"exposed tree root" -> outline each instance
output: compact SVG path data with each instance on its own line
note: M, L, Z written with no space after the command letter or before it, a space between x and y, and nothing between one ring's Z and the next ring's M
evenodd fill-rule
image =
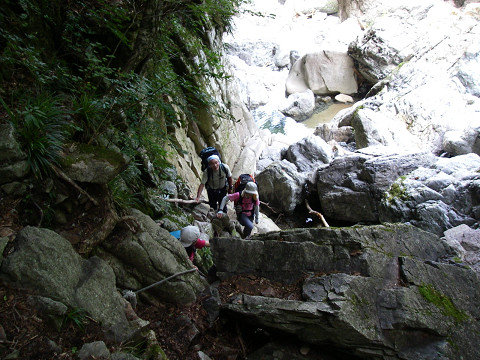
M56 166L52 166L52 170L53 169L57 176L66 181L82 194L86 196L93 204L97 206L99 205L97 201L92 197L84 190L79 186L76 184L74 180L73 180L61 170L57 167Z
M313 210L310 206L307 199L305 199L305 204L309 213L309 214L317 216L322 222L325 227L329 227L329 226L325 219L321 213Z

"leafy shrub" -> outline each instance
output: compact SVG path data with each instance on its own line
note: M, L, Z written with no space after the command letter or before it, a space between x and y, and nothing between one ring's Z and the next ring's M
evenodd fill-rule
M42 94L34 99L28 99L24 107L13 113L2 100L3 105L8 109L11 121L16 130L23 149L26 153L29 164L35 176L41 179L45 176L51 173L53 165L58 165L58 161L61 155L62 149L73 129L73 125L69 122L70 114L60 105L60 101L58 97L53 97L48 94Z
M63 326L66 326L71 323L72 324L83 330L86 323L87 318L87 314L85 310L78 308L71 308L65 313L63 322Z

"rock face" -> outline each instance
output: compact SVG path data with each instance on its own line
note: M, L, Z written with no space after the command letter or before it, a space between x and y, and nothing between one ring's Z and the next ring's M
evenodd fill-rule
M477 303L480 299L480 281L473 271L445 261L455 255L453 249L435 235L411 226L390 224L378 226L332 229L300 229L264 234L249 240L219 238L212 241L214 258L220 278L241 274L252 274L287 283L296 282L308 275L302 286L303 301L237 294L221 307L224 312L260 328L273 329L296 337L304 342L337 347L350 354L367 359L478 359L479 325L477 319L480 313Z
M478 149L476 137L472 135L478 127L478 112L480 107L474 79L479 77L478 66L471 66L478 62L479 54L478 48L480 28L476 12L455 10L450 4L432 0L418 2L406 1L400 6L395 3L383 1L376 10L370 9L369 19L373 21L372 26L353 42L349 45L349 54L358 64L358 71L372 84L376 84L365 100L357 105L363 109L370 109L391 122L395 121L419 139L423 149L428 150L438 155L446 152L453 156ZM337 122L341 123L344 119L339 117ZM478 13L478 4L469 4L475 5Z

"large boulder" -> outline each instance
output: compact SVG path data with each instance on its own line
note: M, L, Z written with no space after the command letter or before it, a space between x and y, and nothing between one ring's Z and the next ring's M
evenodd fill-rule
M331 162L334 155L331 146L318 136L310 135L293 144L288 147L285 153L285 158L296 166L299 171L307 173L313 171L319 166L327 164Z
M430 164L434 158L431 154L423 152L412 152L395 150L385 155L374 154L375 148L366 148L364 151L336 158L327 166L318 169L316 180L318 195L324 215L328 218L355 223L361 222L372 223L379 223L378 209L384 193L397 178L410 172L423 164ZM382 152L387 149L377 149Z
M295 62L291 69L286 82L286 90L287 94L291 94L299 92L303 92L309 89L316 95L337 93L352 94L357 92L358 86L354 74L354 68L353 61L347 54L336 51L324 50L323 52L311 53L305 55Z
M222 305L223 312L253 326L286 335L306 343L332 346L348 354L364 359L400 359L407 360L428 359L477 359L480 327L477 321L480 311L476 304L480 301L480 280L472 270L445 262L456 254L450 246L436 236L412 226L388 224L380 226L345 228L297 229L260 235L248 240L220 238L211 241L218 275L223 279L238 275L254 275L285 283L300 282L302 289L302 300L292 300L242 294L235 294Z
M18 233L14 243L14 251L6 256L2 262L0 275L4 280L13 284L18 288L25 288L36 293L41 296L60 302L73 309L83 309L94 319L102 324L108 338L120 342L128 340L146 326L145 322L127 320L125 309L127 302L117 290L115 274L110 266L106 262L95 256L85 260L76 252L68 241L51 230L27 226Z
M315 107L315 98L313 92L309 89L305 90L307 91L294 93L288 96L288 97L282 105L280 111L285 115L293 118L297 121L303 121L311 117L314 111Z
M478 171L480 167L480 157L472 153L451 158L439 158L428 166L425 165L407 173L392 183L382 199L379 209L379 217L381 221L390 222L408 222L423 229L441 235L446 230L464 224L474 227L478 227L480 216L480 182L478 178Z
M192 264L187 258L185 249L181 243L166 230L162 228L148 216L137 210L131 208L130 215L139 225L137 233L129 232L117 237L114 233L111 241L107 241L102 244L102 249L98 249L98 254L109 263L115 273L119 287L136 291L149 286L174 274L192 269ZM206 281L196 272L178 277L175 281L167 282L151 288L148 292L140 292L138 296L146 296L151 293L158 300L181 304L189 304L196 300L197 296L206 286Z
M280 161L275 161L268 166L256 176L260 200L266 203L270 207L278 212L282 212L288 215L292 215L296 207L304 200L303 187L307 180L305 176L297 171L295 165L285 160Z

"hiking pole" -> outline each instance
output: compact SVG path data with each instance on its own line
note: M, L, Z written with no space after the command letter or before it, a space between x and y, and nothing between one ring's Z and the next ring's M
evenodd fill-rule
M160 284L169 280L175 277L188 273L198 270L195 268L193 268L188 270L177 273L174 274L162 280L143 288L136 291L128 290L124 290L123 293L123 297L131 304L134 309L136 308L137 300L136 294L142 292Z

